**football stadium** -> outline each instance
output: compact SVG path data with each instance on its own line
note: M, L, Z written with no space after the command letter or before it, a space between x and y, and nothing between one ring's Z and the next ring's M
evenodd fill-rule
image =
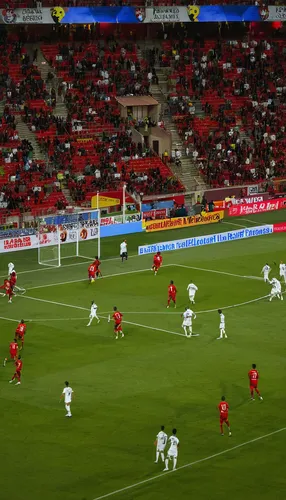
M216 500L226 497L236 500L285 500L286 483L284 468L286 435L285 369L286 213L286 7L279 1L272 5L251 1L198 2L194 5L174 0L66 1L0 0L0 359L2 454L0 482L0 500L144 500L189 499Z

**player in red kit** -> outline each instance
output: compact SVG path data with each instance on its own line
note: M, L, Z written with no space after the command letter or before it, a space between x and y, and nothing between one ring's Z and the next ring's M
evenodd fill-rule
M257 393L260 400L264 400L263 399L258 388L259 373L258 372L256 369L256 364L252 364L252 368L248 373L248 374L250 385L251 400L254 400L254 389L256 393Z
M124 334L122 330L122 324L121 326L123 314L118 311L116 306L113 309L114 312L112 318L113 316L114 324L114 329L115 339L118 339L119 332L120 333L122 338L124 337Z
M10 359L14 361L17 359L18 353L18 347L17 340L15 337L14 341L11 342L9 346L10 355ZM4 368L5 367L8 360L9 359L5 358L3 364Z
M5 278L4 283L0 288L1 289L5 290L5 294L2 295L4 296L8 296L8 302L11 303L12 303L12 296L14 295L13 290L11 285L10 280L6 279Z
M220 428L222 437L224 435L223 430L223 424L225 423L227 425L229 433L229 436L231 436L231 433L230 426L228 418L229 404L225 401L225 397L223 396L222 395L221 401L218 406L219 411L220 415Z
M172 300L174 304L175 309L176 307L176 298L177 290L176 286L175 286L173 281L171 280L169 285L168 288L168 300L167 307L168 309L170 305L170 301Z
M93 261L93 266L95 266L95 271L96 277L103 277L100 269L101 262L98 258L98 256L96 256L95 259L94 263Z
M19 349L23 349L24 345L24 339L26 331L27 326L24 321L23 318L20 323L18 325L15 332L15 338L20 341L21 341L21 348Z
M155 275L156 275L159 269L162 265L163 259L160 252L158 252L154 255L153 259L153 263L152 270L153 270Z
M15 365L16 369L14 374L12 378L9 382L10 383L11 383L16 379L17 379L17 383L14 385L20 385L21 383L21 372L23 364L21 358L21 356L20 355L16 361L15 360Z
M94 282L96 278L96 267L93 265L95 264L91 264L88 268L88 278L90 283L94 283Z
M12 289L13 290L16 285L17 281L17 276L15 271L14 271L11 273L10 282Z

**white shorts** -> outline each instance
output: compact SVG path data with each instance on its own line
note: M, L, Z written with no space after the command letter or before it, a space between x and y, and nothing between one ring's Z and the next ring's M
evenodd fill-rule
M264 281L267 281L269 277L269 276L268 272L267 274L264 274Z
M70 404L71 403L71 399L69 397L66 401L65 399L65 404Z
M195 291L191 293L189 293L189 299L191 300L195 297L196 291Z
M184 320L182 326L185 327L183 326L187 327L191 327L192 325L192 321L190 320Z
M164 452L165 448L165 446L157 446L157 452Z
M220 323L219 329L223 329L224 331L225 327L225 324L224 323Z
M97 311L90 313L89 317L92 318L96 317L97 315Z
M178 454L177 451L175 451L169 450L167 454L168 458L177 458Z

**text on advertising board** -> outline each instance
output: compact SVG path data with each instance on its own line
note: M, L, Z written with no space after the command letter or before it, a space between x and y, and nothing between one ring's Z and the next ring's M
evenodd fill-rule
M235 216L248 215L265 212L274 211L281 209L286 208L286 198L280 198L280 199L264 201L256 203L251 203L240 205L232 206L229 208L228 215L231 216Z
M161 231L171 229L196 226L198 225L209 224L219 222L223 219L224 215L224 211L219 211L217 212L209 213L205 215L199 215L187 217L179 217L170 219L166 219L151 221L147 221L144 223L147 232Z
M221 233L217 233L208 235L171 241L168 241L155 244L140 246L138 248L138 255L150 254L158 252L169 251L192 248L218 243L238 241L239 240L252 237L261 236L273 233L273 224L268 225L258 226L248 228Z

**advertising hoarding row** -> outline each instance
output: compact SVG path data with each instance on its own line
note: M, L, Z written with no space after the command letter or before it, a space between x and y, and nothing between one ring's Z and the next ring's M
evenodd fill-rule
M204 5L200 6L191 4L187 6L171 6L143 7L119 6L106 7L102 6L92 7L66 7L56 6L52 8L12 8L8 7L0 11L0 23L5 24L78 24L109 23L135 23L139 24L146 23L157 23L222 22L233 22L286 21L286 7L282 6L231 5Z

